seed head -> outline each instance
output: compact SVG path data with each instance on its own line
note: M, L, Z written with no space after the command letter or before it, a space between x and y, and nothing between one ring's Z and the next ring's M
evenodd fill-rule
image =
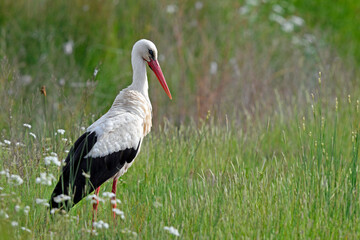
M46 89L45 85L43 85L40 90L41 94L43 94L46 98Z
M335 109L337 113L338 107L338 98L336 96L335 101Z

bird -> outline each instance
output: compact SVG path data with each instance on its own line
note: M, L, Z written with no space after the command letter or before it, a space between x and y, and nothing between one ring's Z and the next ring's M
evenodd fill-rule
M99 193L101 185L110 179L113 179L111 201L113 218L115 219L116 197L117 180L130 168L140 151L144 137L150 132L152 124L152 107L148 93L148 83L146 65L154 72L162 87L171 101L172 96L158 61L158 52L154 43L149 40L142 39L134 43L131 54L131 62L133 71L132 84L119 92L109 110L102 116L87 128L85 132L77 139L71 148L67 156L58 181L51 195L49 203L51 210L61 209L68 211L81 200L94 191L93 204L93 224L96 220L97 209L99 202L97 197Z

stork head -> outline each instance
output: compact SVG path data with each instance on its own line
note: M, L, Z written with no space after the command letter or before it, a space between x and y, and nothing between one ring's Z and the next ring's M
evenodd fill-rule
M140 56L149 66L152 71L154 72L160 83L163 88L170 99L172 99L172 97L163 74L160 66L158 62L158 52L156 47L155 44L150 41L145 39L141 39L134 44L132 51L132 57L136 56Z

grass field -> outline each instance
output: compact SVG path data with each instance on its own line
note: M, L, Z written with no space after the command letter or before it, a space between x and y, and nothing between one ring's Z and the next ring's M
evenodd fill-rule
M229 239L250 238L267 238L286 239L290 238L355 239L359 237L359 174L358 167L360 104L358 99L347 98L337 99L319 99L317 94L302 114L295 114L293 121L283 121L281 107L264 121L251 119L241 127L229 118L226 125L218 125L210 113L199 128L193 124L179 127L167 123L146 139L142 151L135 164L122 179L118 191L119 207L124 213L124 219L118 217L116 227L112 222L109 198L100 204L98 219L110 224L108 229L97 229L97 238L138 238L143 239L162 238L173 238L163 227L172 226L178 229L181 238L192 239L225 238ZM50 218L46 208L39 199L48 199L53 187L55 179L36 181L42 174L58 176L61 169L53 164L45 165L45 158L55 151L59 159L64 159L72 138L67 131L62 135L54 128L57 135L50 138L35 139L30 134L31 129L21 126L14 127L24 146L4 141L0 155L3 167L0 178L1 194L1 230L3 239L21 238L50 239L80 239L91 236L91 202L84 200L67 215ZM71 134L80 135L80 126L75 126ZM23 184L18 185L14 174L21 175ZM110 191L112 183L107 183L100 191ZM10 224L19 224L13 228ZM25 227L29 232L19 227Z
M2 0L0 6L0 239L7 239L255 239L360 239L359 153L360 137L359 38L356 24L358 4L354 1L334 1L331 7L325 7L318 1L178 1L123 1L27 1ZM175 100L169 101L154 77L149 74L150 95L153 105L154 126L133 166L121 179L117 190L118 208L124 214L117 216L116 224L112 221L110 200L101 194L111 191L111 182L105 183L101 189L98 222L103 221L102 227L91 233L91 202L85 199L65 215L49 215L46 205L62 168L57 165L65 157L72 144L84 129L108 109L119 90L131 82L130 50L134 42L143 37L154 40L160 53L160 63ZM178 229L179 237L168 231L165 227ZM43 85L46 89L46 97L39 91ZM100 72L93 76L95 67Z

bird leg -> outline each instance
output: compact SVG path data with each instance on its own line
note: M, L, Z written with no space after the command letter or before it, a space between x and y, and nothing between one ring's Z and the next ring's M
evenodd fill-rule
M94 226L93 225L96 220L97 210L99 203L99 202L98 198L93 197L95 198L92 199L96 201L93 204L93 212L92 225L92 229L94 229ZM95 195L98 196L100 189L100 185L95 191Z
M116 178L114 178L112 188L112 193L114 193L114 196L111 197L111 202L113 217L115 221L115 219L116 213L113 211L116 207L117 206L116 201L116 188L118 179Z

